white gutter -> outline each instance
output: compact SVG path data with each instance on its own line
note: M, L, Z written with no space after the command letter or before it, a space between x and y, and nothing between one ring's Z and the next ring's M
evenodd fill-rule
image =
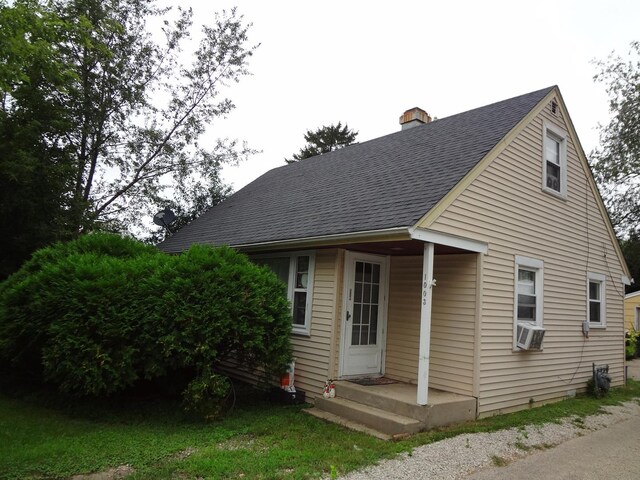
M355 240L367 240L375 237L397 235L405 234L407 241L411 239L408 227L393 227L395 228L355 232L317 236L283 240L243 244L230 245L234 248L245 249L272 247L300 246L316 244L320 242L326 242L334 244L345 242L351 242Z

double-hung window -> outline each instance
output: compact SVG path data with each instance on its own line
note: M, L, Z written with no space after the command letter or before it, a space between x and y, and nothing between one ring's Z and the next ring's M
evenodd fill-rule
M589 272L587 276L587 315L590 327L606 327L606 314L605 275Z
M566 133L551 123L543 122L543 170L542 187L544 191L566 198L567 192L567 184Z
M311 307L315 256L313 252L295 252L271 255L256 255L251 258L254 263L268 266L287 287L287 296L291 305L293 321L292 332L302 334L309 334L311 323Z
M518 324L528 324L543 327L543 268L544 264L542 260L521 256L516 256L515 261L515 283L514 290L515 294L514 303L514 346Z
M518 297L517 318L518 322L527 322L535 324L537 316L537 300L539 293L536 278L537 270L523 267L518 267L518 280L517 285Z

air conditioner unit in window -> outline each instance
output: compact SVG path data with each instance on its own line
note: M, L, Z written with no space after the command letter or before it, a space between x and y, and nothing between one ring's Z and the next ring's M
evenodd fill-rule
M526 350L541 350L545 332L544 328L526 323L517 324L517 341L516 343L518 348Z

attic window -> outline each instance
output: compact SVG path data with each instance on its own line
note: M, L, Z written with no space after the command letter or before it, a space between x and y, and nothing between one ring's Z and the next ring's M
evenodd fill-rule
M542 163L543 163L542 190L565 199L567 195L567 170L566 147L566 133L551 123L543 122L543 142Z
M552 101L551 104L551 110L554 115L558 114L557 113L557 109L558 105L556 102L557 101Z

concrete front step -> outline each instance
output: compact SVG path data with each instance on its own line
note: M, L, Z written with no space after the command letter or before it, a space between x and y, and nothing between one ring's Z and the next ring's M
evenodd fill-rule
M408 384L397 384L374 386L364 386L346 381L338 381L335 386L339 397L370 406L378 409L414 419L421 423L425 430L476 419L476 412L477 402L475 398L452 393L433 390L429 390L429 404L424 406L416 405L415 389L410 389L411 395L406 395Z
M315 399L315 409L327 412L349 421L364 425L384 434L392 436L403 434L413 434L425 429L424 425L418 420L402 415L344 398L339 397L327 399L320 397Z
M327 421L333 423L373 436L382 440L390 440L394 439L394 436L385 434L367 426L353 421L314 407L314 408L303 409L303 412Z

